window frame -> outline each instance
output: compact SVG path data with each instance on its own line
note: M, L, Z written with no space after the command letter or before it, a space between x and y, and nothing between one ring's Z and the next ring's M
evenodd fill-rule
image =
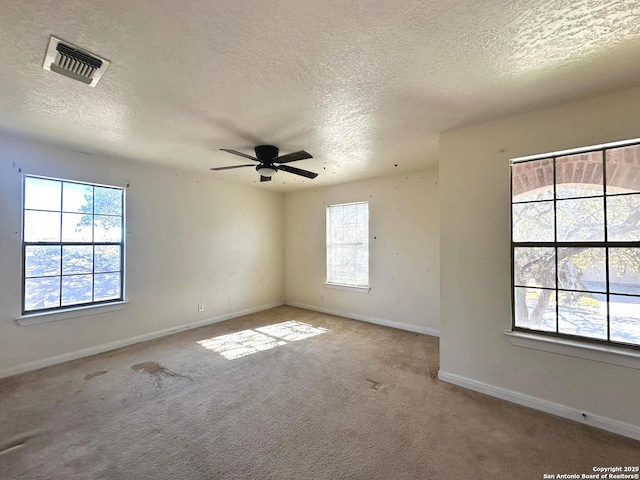
M560 340L579 343L583 342L616 348L640 350L640 345L611 340L611 326L610 295L640 298L640 295L611 292L610 285L609 248L631 248L640 249L640 241L613 241L608 239L607 206L607 199L611 197L621 197L640 194L640 190L607 195L607 151L628 147L640 147L640 140L618 142L527 157L511 159L509 163L510 175L510 227L511 273L511 328L515 335L554 337ZM569 292L604 295L607 304L606 313L607 339L597 338L559 332L559 306L558 295L562 292ZM605 284L605 292L560 288L558 269L558 248L604 248ZM604 241L558 241L557 201L601 198L603 198L603 218L602 222ZM602 194L557 198L557 178L556 171L558 158L573 155L593 153L599 151L602 163ZM535 288L541 290L550 290L556 294L556 332L552 331L516 326L516 288ZM555 248L555 287L532 287L524 285L516 285L515 276L516 259L515 253L517 247L526 247L533 248L540 247ZM514 205L549 201L553 203L553 220L554 242L514 242ZM513 166L541 160L551 160L553 167L553 199L513 202L514 184Z
M370 234L369 225L369 201L365 201L342 203L327 205L325 213L325 219L326 223L325 234L325 283L328 287L341 289L350 291L365 292L370 292L370 243L369 238ZM359 205L366 205L367 209L367 243L361 242L342 243L338 245L346 245L361 246L366 245L367 249L367 281L365 285L346 283L338 283L330 280L329 270L330 266L329 257L329 248L335 244L329 242L331 235L330 229L331 225L330 221L331 209L337 207L356 206Z
M22 178L21 233L21 262L22 266L21 279L21 318L35 317L89 309L97 307L103 307L125 303L125 253L126 243L125 239L126 213L126 187L102 184L77 180L72 180L34 174L23 173ZM60 230L62 235L62 219L65 212L63 208L64 184L71 184L119 190L121 194L121 215L108 215L120 218L121 234L119 242L95 241L92 227L92 242L72 241L63 241L61 236L59 242L53 241L25 241L26 217L26 211L60 212ZM29 246L60 246L60 274L51 276L51 278L60 278L60 306L37 309L26 309L26 279L35 277L27 277L26 262L27 257L26 253ZM119 266L120 280L120 297L97 301L93 300L95 292L94 286L95 276L95 246L120 246ZM56 181L61 183L61 201L59 210L43 210L26 208L26 182L28 178ZM62 278L66 276L92 274L92 301L66 305L62 305ZM91 273L63 274L62 268L63 250L65 246L91 246L93 250L92 259L93 259ZM92 210L95 209L95 195L93 199L94 203ZM92 211L91 215L92 219L96 214ZM99 273L114 273L112 272L96 272Z

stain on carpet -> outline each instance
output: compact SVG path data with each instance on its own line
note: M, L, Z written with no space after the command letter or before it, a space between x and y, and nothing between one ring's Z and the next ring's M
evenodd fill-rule
M378 390L383 387L381 386L383 385L378 382L370 379L365 379L366 381L371 383L371 387L369 388L376 390Z
M0 394L3 396L8 395L15 392L22 384L21 379L22 381L24 376L21 375L20 377L16 376L0 379Z
M104 370L100 371L97 371L92 373L85 376L84 377L84 381L89 380L98 376L108 373L108 370Z
M175 372L156 362L144 362L132 366L131 368L136 371L141 371L153 378L155 386L158 388L164 388L163 380L167 378L184 378L192 381L192 378Z
M419 365L407 363L401 363L399 366L400 369L419 375L424 376L429 376L429 369L427 365Z
M386 365L392 368L401 370L410 373L434 379L437 378L439 367L431 365L425 363L421 364L410 363L404 362L406 363L398 363Z

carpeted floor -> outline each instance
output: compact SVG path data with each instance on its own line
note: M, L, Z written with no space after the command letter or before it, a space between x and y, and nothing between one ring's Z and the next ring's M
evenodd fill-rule
M591 474L594 466L639 465L640 443L437 381L438 339L291 307L279 308L0 381L0 479L124 479L128 480L235 479L541 479L545 473Z

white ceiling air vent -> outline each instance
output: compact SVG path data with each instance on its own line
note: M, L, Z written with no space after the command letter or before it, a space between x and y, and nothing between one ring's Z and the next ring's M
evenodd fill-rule
M87 52L67 42L61 40L51 35L43 66L44 69L61 74L70 78L84 83L94 87L97 83L110 63L109 61Z

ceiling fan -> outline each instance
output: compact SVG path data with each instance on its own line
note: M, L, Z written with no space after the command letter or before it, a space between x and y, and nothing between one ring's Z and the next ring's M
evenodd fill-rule
M279 156L279 149L271 145L259 145L255 147L255 157L246 154L232 149L219 149L223 151L259 162L257 166L254 164L248 164L211 168L210 170L217 171L247 167L255 167L256 171L260 174L260 182L271 181L271 177L278 171L284 171L312 179L319 175L316 173L282 164L307 159L314 158L309 153L303 150Z

